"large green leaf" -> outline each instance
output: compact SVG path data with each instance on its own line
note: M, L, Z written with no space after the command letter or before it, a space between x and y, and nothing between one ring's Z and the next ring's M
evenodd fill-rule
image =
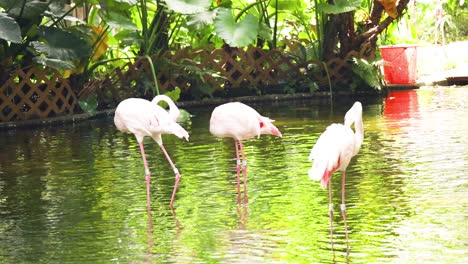
M75 66L72 62L68 61L65 61L57 59L53 59L41 56L38 56L33 59L35 62L52 68L60 70L67 70L75 68Z
M216 16L216 12L214 11L205 11L203 12L202 12L191 15L188 16L187 26L191 29L199 30L203 28L207 25L212 24Z
M95 115L98 106L98 102L96 94L93 94L84 99L82 97L78 102L78 103L81 109L85 112L91 114Z
M69 8L66 4L66 0L57 0L55 1L51 1L48 10L44 12L44 16L52 18L54 21L58 21L63 20L71 22L71 24L85 24L86 22L82 19L76 17L70 14L66 15L67 11Z
M2 39L15 43L21 43L22 41L21 31L19 26L13 18L9 17L6 13L2 12L0 12L0 39Z
M106 11L108 11L113 10L111 11L120 10L127 10L131 7L137 4L140 0L73 0L72 2L77 5L77 6L82 7L85 5L99 5L100 8Z
M203 12L208 10L211 5L212 0L165 0L166 4L169 9L175 12L183 14L193 14Z
M174 101L178 101L180 97L181 91L182 90L178 87L177 87L170 91L165 92L167 93L163 93L166 95Z
M248 13L240 22L236 22L233 17L230 9L219 8L214 22L215 28L216 33L229 45L233 47L241 47L246 46L252 43L258 35L259 25L256 17Z
M356 10L357 9L361 6L361 1L359 0L336 0L334 1L335 5L327 4L319 4L317 8L322 12L329 14L337 14L344 13Z
M260 23L259 25L258 36L268 41L272 41L273 37L272 36L272 31L271 27L269 27L264 23Z
M20 1L16 0L0 0L0 6L7 10L9 15L13 17L19 17L32 20L37 18L41 16L48 8L49 2L45 2L37 0L26 1L23 8L23 0Z
M131 19L118 12L109 11L105 20L107 24L114 28L121 28L123 29L136 31L138 28L131 20Z
M137 5L142 0L99 0L98 3L103 10L108 11L122 11L130 9L133 6ZM146 1L148 6L149 2L154 2L152 1ZM89 0L84 1L85 2Z
M269 6L275 8L277 6L278 10L288 10L292 11L297 10L302 10L306 8L307 6L307 4L302 0L301 0L274 0L269 2ZM276 1L279 3L276 6Z
M82 38L75 34L69 32L62 29L56 28L41 28L40 33L45 42L41 42L37 41L32 42L34 48L40 52L47 54L49 58L62 60L67 61L79 60L84 57L90 56L92 51L92 47Z

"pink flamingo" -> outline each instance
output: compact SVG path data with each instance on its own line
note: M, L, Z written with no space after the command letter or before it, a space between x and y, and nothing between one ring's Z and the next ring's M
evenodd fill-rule
M161 134L173 134L180 138L184 138L188 140L189 136L186 130L176 123L176 120L180 114L179 110L172 100L168 97L164 95L157 95L151 102L147 100L138 98L130 98L120 102L115 111L114 122L118 130L122 132L130 132L134 134L139 144L145 170L146 187L147 195L147 204L149 207L150 201L150 172L146 158L143 143L144 136L149 136L157 142L167 159L175 174L175 184L171 198L170 207L173 208L174 199L181 176L178 170L175 166L163 145ZM169 112L157 105L159 101L165 101L169 106Z
M242 140L246 140L256 136L259 138L261 134L269 134L282 137L281 132L271 123L275 121L259 114L256 110L240 102L231 102L218 106L213 110L210 121L210 133L218 137L232 137L234 140L236 151L237 167L237 179L238 199L240 203L240 170L242 169L244 180L244 201L247 202L247 186L247 165ZM242 159L241 161L239 151L241 153Z
M329 194L330 234L333 241L333 226L332 222L333 214L333 209L331 183L331 176L336 170L341 170L342 174L342 200L341 209L344 222L347 243L348 241L348 232L346 218L345 195L345 171L350 162L351 158L358 153L362 143L364 134L362 115L362 106L360 102L355 102L351 109L346 114L344 120L344 124L331 124L321 135L312 149L309 157L309 161L314 160L313 166L308 172L310 178L314 180L320 180L324 190L328 184ZM354 122L355 132L350 128Z

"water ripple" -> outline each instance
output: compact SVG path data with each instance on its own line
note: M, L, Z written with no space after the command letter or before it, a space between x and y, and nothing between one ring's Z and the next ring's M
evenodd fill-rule
M64 262L198 263L380 263L466 263L465 245L467 200L466 196L467 124L466 97L467 88L422 88L424 89L390 93L382 102L363 98L365 138L360 152L350 164L346 173L346 200L350 239L350 253L346 252L343 221L339 208L341 201L341 178L338 172L332 178L334 211L334 251L330 242L327 190L322 189L319 182L308 179L307 171L312 164L307 160L312 147L320 135L331 122L343 122L343 115L353 102L336 102L333 109L326 102L310 100L254 105L258 110L276 120L276 124L283 134L281 139L267 135L245 142L248 170L247 192L248 204L238 203L234 144L232 139L218 139L210 135L207 128L211 107L190 109L194 116L189 126L190 142L185 142L171 135L163 136L165 146L183 176L177 193L174 212L168 208L174 182L173 172L156 143L149 139L144 141L152 177L150 216L147 212L143 163L135 137L117 132L110 120L97 120L68 127L25 129L0 132L0 235L0 263L33 262L39 263Z

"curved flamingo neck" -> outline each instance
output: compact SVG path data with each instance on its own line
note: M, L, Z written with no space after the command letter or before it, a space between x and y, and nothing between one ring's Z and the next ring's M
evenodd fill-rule
M358 152L362 144L364 136L364 130L363 125L362 114L361 112L358 116L357 114L356 120L354 120L355 134L355 143L354 154L355 156Z
M359 135L361 139L361 142L364 134L364 130L363 125L362 115L359 115L355 121L354 123L355 129L355 133L358 137Z
M154 97L152 101L152 103L154 103L158 104L158 102L163 101L167 103L169 107L169 111L168 112L171 117L174 121L176 121L180 114L180 111L173 101L167 96L165 95L159 95L155 97Z
M354 133L355 143L354 147L353 156L357 154L358 153L360 148L363 141L364 133L362 114L362 106L360 102L355 102L351 108L345 115L344 122L345 126L350 128L353 123L355 129Z

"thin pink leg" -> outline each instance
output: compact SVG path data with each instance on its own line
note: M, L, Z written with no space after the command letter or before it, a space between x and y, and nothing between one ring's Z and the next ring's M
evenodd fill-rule
M241 142L236 139L234 139L235 146L236 150L236 163L237 179L237 183L238 201L239 205L240 203L240 194L241 196L240 189L240 176L241 162L239 154L240 147L239 142Z
M173 205L179 182L181 178L181 176L178 170L175 166L167 152L163 145L161 143L160 147L173 170L175 174L175 183L173 191L171 198L170 207L173 208Z
M345 196L345 171L342 171L342 202L341 207L342 215L344 223L346 239L347 246L349 243L349 239L348 232L346 215Z
M145 170L146 189L147 197L147 210L150 210L150 172L148 166L148 165L145 154L143 143L139 143L139 145L143 161Z
M329 182L328 181L329 197L329 208L330 226L330 233L331 243L332 251L334 247L333 240L333 206L332 197L332 193L331 178Z
M242 154L242 168L244 180L244 203L246 203L248 202L247 187L247 163L245 157L244 149L241 141L239 141L240 147Z

